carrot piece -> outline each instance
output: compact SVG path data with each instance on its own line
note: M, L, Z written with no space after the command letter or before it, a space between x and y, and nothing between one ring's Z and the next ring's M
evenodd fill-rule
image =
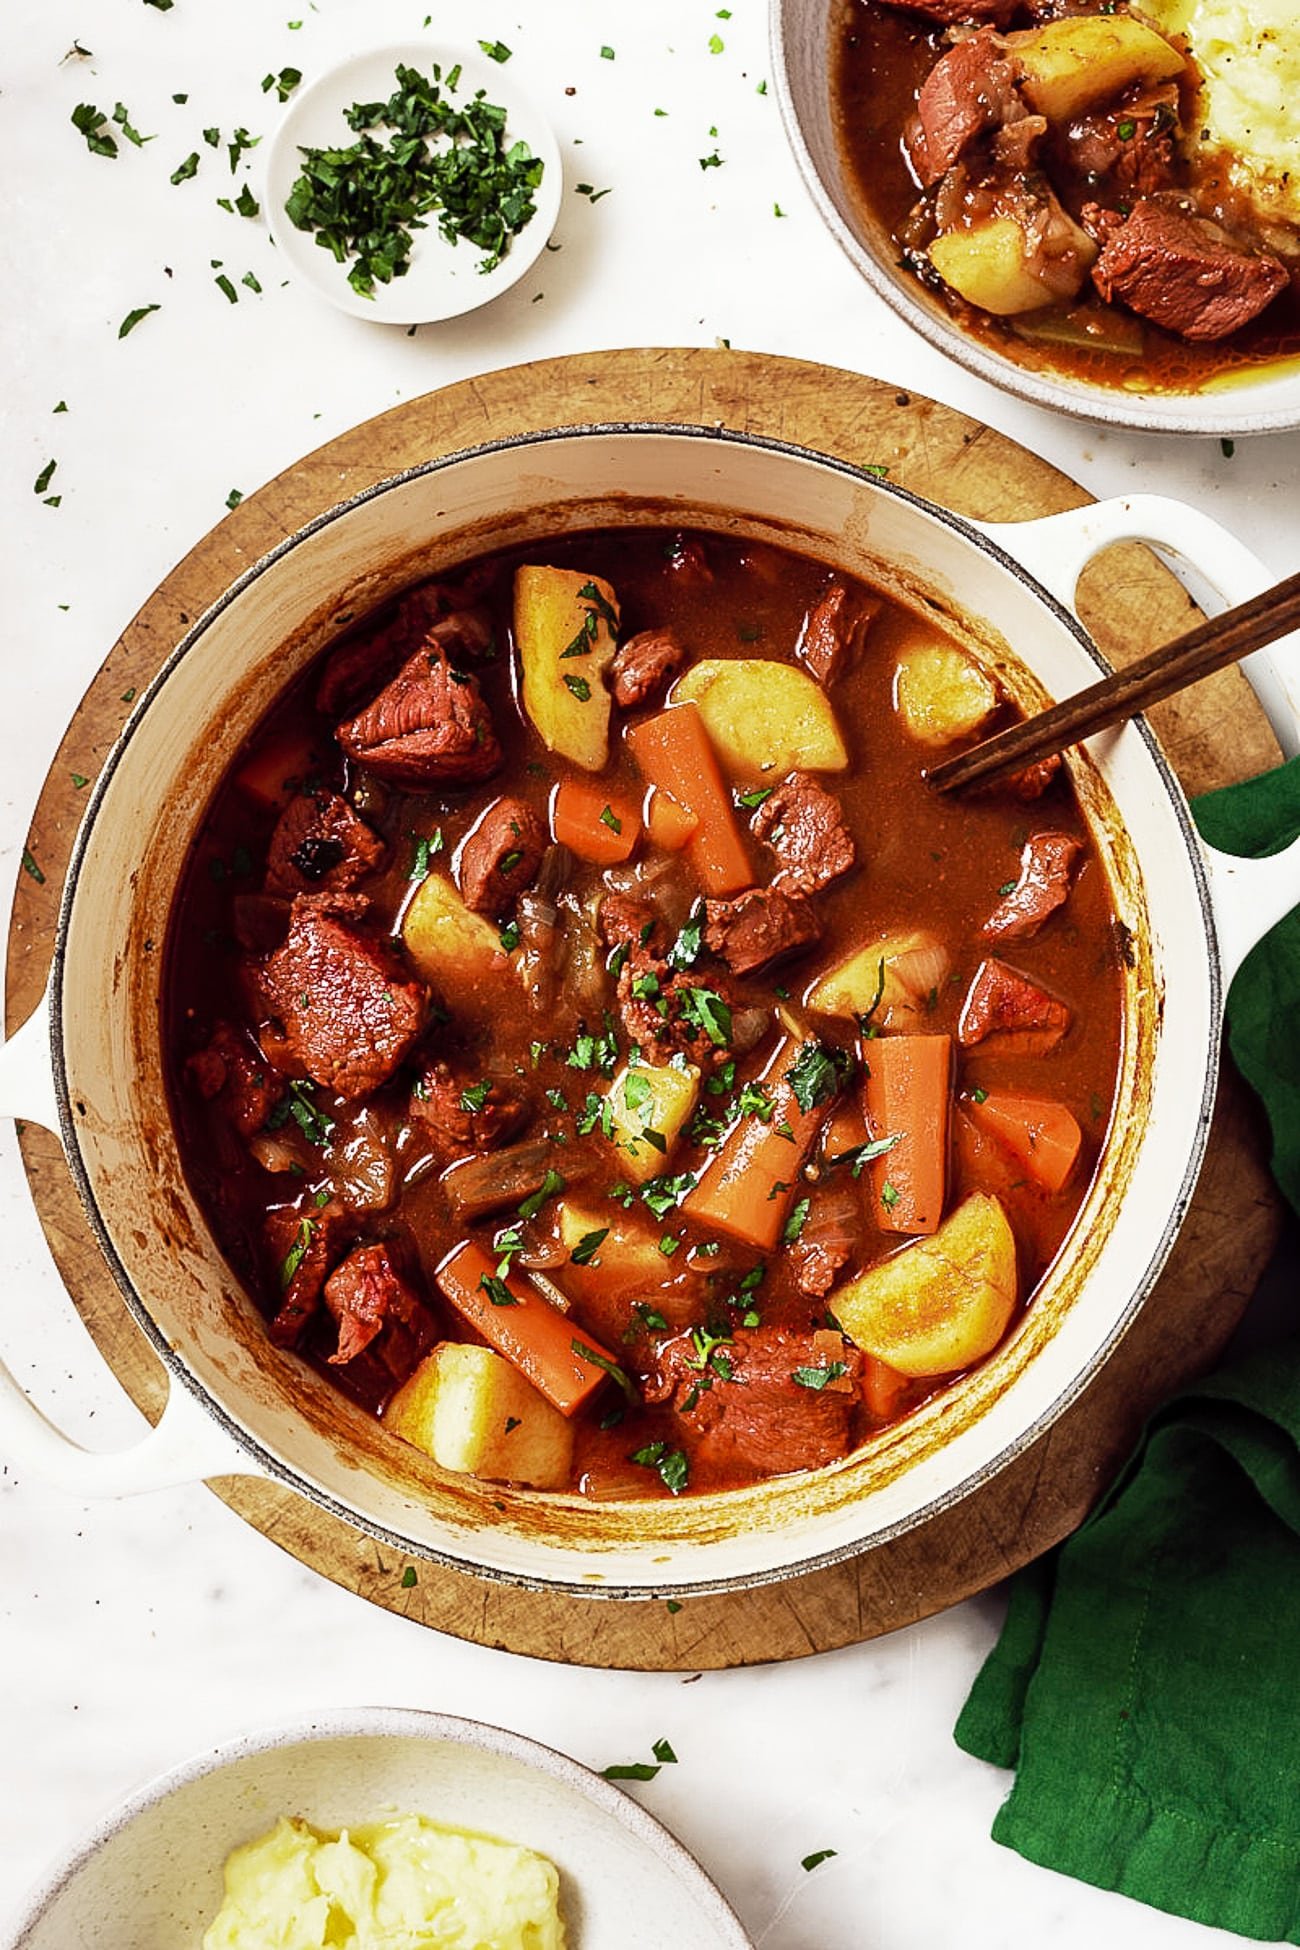
M622 1372L615 1358L546 1300L528 1281L512 1271L502 1279L497 1276L495 1259L469 1240L453 1250L436 1271L439 1290L483 1339L508 1360L563 1414L570 1417L583 1406L611 1371Z
M799 1054L793 1039L783 1039L762 1075L774 1108L766 1123L753 1115L743 1116L728 1134L683 1202L683 1210L699 1225L722 1232L764 1250L772 1250L781 1234L799 1173L828 1111L825 1099L803 1110L787 1077Z
M899 1035L864 1041L865 1082L864 1099L868 1125L874 1140L896 1139L889 1150L871 1162L876 1220L885 1231L925 1235L936 1231L942 1219L947 1172L952 1044L949 1035Z
M855 1095L846 1095L835 1105L827 1122L823 1137L822 1154L827 1163L832 1164L839 1158L864 1146L868 1140L865 1118L861 1102Z
M976 1127L998 1139L1019 1161L1037 1185L1051 1194L1061 1190L1074 1170L1082 1144L1081 1126L1067 1107L1055 1101L991 1091L963 1098L963 1107Z
M626 729L625 738L647 782L667 792L700 822L698 830L688 843L689 857L702 886L710 895L725 896L754 885L754 877L719 765L697 706L692 701L670 707Z
M551 800L551 827L555 842L566 846L580 858L601 867L629 860L641 834L641 818L638 809L627 801L613 798L603 786L591 780L570 776L557 786Z
M863 1353L860 1380L862 1401L872 1420L885 1423L895 1419L903 1407L910 1388L910 1380L874 1355Z
M684 806L666 790L652 786L647 793L644 812L647 834L652 843L667 851L678 851L687 845L699 828L699 817Z

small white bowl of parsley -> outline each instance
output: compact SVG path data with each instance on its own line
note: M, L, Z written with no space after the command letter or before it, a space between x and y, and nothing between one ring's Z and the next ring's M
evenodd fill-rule
M274 238L290 267L339 308L360 317L403 326L445 320L476 308L519 281L540 254L558 218L563 172L553 132L543 116L503 72L510 51L498 42L469 53L415 41L366 51L329 70L297 95L269 146L265 205Z

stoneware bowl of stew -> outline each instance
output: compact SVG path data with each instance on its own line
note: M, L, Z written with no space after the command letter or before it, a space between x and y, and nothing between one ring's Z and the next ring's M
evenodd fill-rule
M253 1732L195 1756L141 1789L117 1808L56 1867L0 1935L6 1950L63 1950L70 1944L140 1950L198 1944L223 1904L223 1864L232 1852L267 1834L285 1816L330 1834L411 1814L540 1853L559 1873L559 1907L572 1939L594 1950L647 1950L671 1940L706 1950L745 1950L750 1941L734 1913L688 1851L628 1795L566 1756L515 1734L474 1721L421 1711L367 1708L326 1713L312 1720Z
M1217 0L1197 11L1202 60L1180 32L1188 9L1164 0L1138 10L1106 0L1060 12L1035 0L831 0L772 0L773 77L795 157L822 219L876 294L941 351L984 378L1037 404L1104 423L1159 432L1232 436L1300 426L1300 207L1292 132L1275 106L1293 94L1297 59L1288 5L1256 19L1244 45Z
M246 572L177 645L138 704L97 783L70 863L46 1002L0 1056L3 1109L55 1129L122 1297L169 1372L170 1397L158 1427L126 1453L82 1452L0 1371L0 1431L7 1451L85 1495L239 1473L267 1475L403 1552L519 1583L613 1596L741 1587L837 1560L908 1528L990 1478L1075 1399L1149 1294L1190 1200L1210 1126L1225 986L1247 950L1300 894L1300 849L1246 863L1202 845L1172 771L1140 720L986 803L939 804L922 777L935 749L1092 681L1102 660L1068 607L1084 562L1115 539L1143 537L1190 558L1226 602L1265 586L1264 567L1204 515L1144 496L1021 525L982 528L841 462L755 436L632 424L493 442L402 474L317 519ZM1297 750L1297 665L1287 648L1246 665L1286 751Z

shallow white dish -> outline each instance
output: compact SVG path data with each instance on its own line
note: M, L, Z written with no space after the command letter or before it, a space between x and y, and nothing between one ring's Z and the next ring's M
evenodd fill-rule
M475 1721L416 1711L375 1708L326 1713L313 1721L255 1733L195 1757L147 1786L118 1808L58 1866L0 1938L5 1950L196 1950L222 1899L222 1863L231 1849L264 1833L284 1813L330 1830L407 1811L519 1843L547 1855L558 1868L570 1950L752 1950L751 1938L694 1858L633 1799L574 1760L522 1737Z
M406 325L443 321L480 307L514 285L534 263L551 235L559 212L563 173L558 147L548 121L507 72L507 66L471 50L416 40L370 49L329 69L294 97L269 146L264 185L264 205L273 238L290 267L333 305L353 315L383 323ZM451 244L437 229L437 211L431 212L423 229L415 230L407 274L375 287L373 298L358 294L348 282L349 262L340 263L317 243L315 233L297 229L286 215L286 202L302 168L301 147L351 146L358 138L345 121L345 111L355 103L386 100L392 93L399 63L431 75L434 62L446 73L459 64L463 75L451 100L463 104L483 89L489 101L506 108L506 145L522 139L545 165L535 196L536 211L494 270L483 274L484 253L465 240Z

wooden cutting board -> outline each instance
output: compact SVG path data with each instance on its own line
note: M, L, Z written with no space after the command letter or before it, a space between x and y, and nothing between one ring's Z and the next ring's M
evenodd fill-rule
M245 1478L220 1481L213 1491L271 1540L340 1585L427 1625L494 1647L597 1667L691 1670L793 1658L877 1635L935 1612L993 1583L1060 1540L1078 1524L1133 1442L1144 1416L1186 1380L1211 1366L1240 1315L1275 1244L1281 1220L1259 1111L1232 1072L1225 1074L1203 1174L1171 1260L1140 1318L1094 1384L1052 1430L981 1491L907 1535L835 1568L734 1595L633 1603L529 1592L404 1558L283 1488ZM744 429L889 469L890 479L959 513L986 519L1023 519L1079 506L1091 499L1073 482L1005 437L935 402L844 370L725 349L610 351L531 364L462 382L399 406L321 448L247 499L177 566L116 643L74 717L44 787L28 846L45 880L21 875L8 945L7 1022L11 1031L37 1006L50 962L59 892L84 798L71 779L95 775L140 690L187 627L241 571L319 512L411 465L496 437L563 426L640 419ZM91 1336L133 1401L154 1420L165 1396L164 1373L124 1305L95 1245L54 1137L29 1127L20 1142L37 1209L56 1262ZM1277 762L1277 747L1244 679L1232 669L1156 710L1152 719L1185 786L1192 793L1250 776ZM1144 547L1123 545L1090 570L1081 591L1085 619L1107 656L1121 664L1179 633L1193 614L1186 592Z

